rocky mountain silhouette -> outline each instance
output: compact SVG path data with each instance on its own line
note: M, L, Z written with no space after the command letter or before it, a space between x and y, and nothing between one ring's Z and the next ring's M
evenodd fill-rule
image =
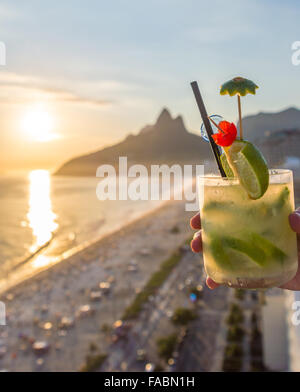
M281 166L285 164L287 157L296 157L300 158L300 110L292 107L282 111L274 113L265 113L263 112L243 118L243 125L245 138L255 143L262 152L266 159L269 167Z
M243 119L243 125L245 136L248 140L256 142L262 141L263 139L268 137L271 133L284 130L300 129L300 111L296 108L288 108L288 109L275 113L266 113L262 112L255 115L247 116Z
M95 176L98 165L110 164L118 168L119 156L126 156L128 159L128 164L143 164L147 166L151 164L194 163L200 163L212 157L209 145L203 141L201 137L187 131L181 116L174 118L170 115L169 109L164 108L153 125L148 125L141 129L137 135L129 135L122 141L114 145L92 153L75 158L67 162L60 167L55 174L60 175L85 176Z
M77 157L65 163L57 170L56 175L84 176L95 176L97 167L104 164L109 164L118 169L119 156L127 156L129 165L142 164L148 166L152 164L172 164L176 163L183 164L189 163L200 164L207 160L214 160L209 145L198 135L188 132L181 116L173 118L168 109L164 108L154 124L143 127L137 135L129 135L119 143L96 152ZM245 138L253 142L261 148L267 159L268 163L273 165L280 164L285 161L285 157L290 156L300 157L300 109L290 108L277 113L260 113L256 115L246 116L243 120L243 125Z

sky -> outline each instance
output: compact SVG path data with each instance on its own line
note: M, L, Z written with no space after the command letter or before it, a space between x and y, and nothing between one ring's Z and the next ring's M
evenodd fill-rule
M129 133L137 133L145 124L153 123L163 107L168 107L173 115L182 114L188 130L198 133L201 123L189 83L193 80L198 80L209 114L219 114L231 121L237 120L237 107L235 98L219 95L219 87L223 82L236 76L245 76L260 85L255 97L249 95L242 100L243 116L263 111L274 112L293 106L299 108L299 88L300 66L294 66L291 61L293 41L299 41L300 2L272 0L157 0L145 1L53 0L47 3L36 0L0 0L0 41L6 45L6 66L0 66L0 173L11 170L54 169L71 157L94 151L123 139Z

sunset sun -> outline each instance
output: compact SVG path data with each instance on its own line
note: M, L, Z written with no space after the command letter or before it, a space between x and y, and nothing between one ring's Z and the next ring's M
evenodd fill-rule
M21 121L21 125L23 130L31 140L41 142L45 142L53 140L59 136L53 132L54 128L54 119L52 115L44 108L40 107L34 107L25 112Z

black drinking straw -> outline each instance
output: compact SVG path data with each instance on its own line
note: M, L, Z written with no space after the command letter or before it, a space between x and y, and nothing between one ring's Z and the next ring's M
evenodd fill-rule
M218 168L222 177L226 177L226 175L221 163L220 157L220 153L219 149L212 138L213 132L206 110L200 91L198 85L196 81L190 82L199 109L205 128L206 129L210 144L217 163Z

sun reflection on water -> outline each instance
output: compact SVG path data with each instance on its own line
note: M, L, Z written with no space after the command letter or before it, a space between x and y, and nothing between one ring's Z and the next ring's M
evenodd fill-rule
M29 211L27 215L29 226L32 230L33 235L35 239L34 243L30 249L31 252L35 252L41 247L47 244L51 240L53 233L58 226L55 220L57 216L52 210L52 207L50 191L51 187L50 174L47 170L34 170L29 175Z

